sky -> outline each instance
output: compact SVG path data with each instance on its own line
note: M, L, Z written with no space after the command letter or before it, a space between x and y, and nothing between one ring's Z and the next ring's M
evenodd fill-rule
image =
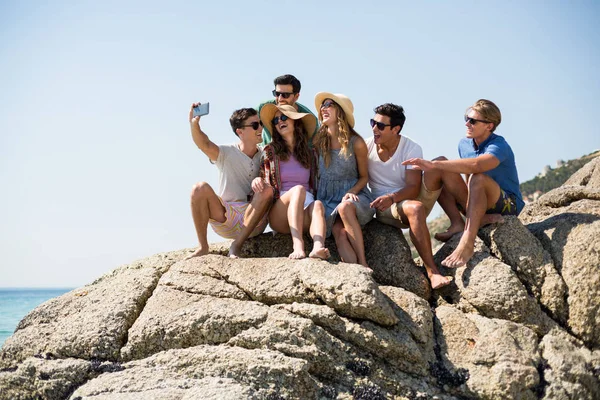
M314 110L314 96L319 90L346 94L354 102L357 131L366 138L372 135L369 123L374 107L389 101L404 106L407 118L403 133L421 145L426 159L442 155L457 159L457 143L465 134L463 115L467 107L482 97L496 102L504 117L496 133L504 136L514 151L521 182L531 179L547 165L579 157L600 148L600 129L594 118L600 108L600 2L594 1L280 1L52 1L0 1L0 287L80 287L117 267L156 253L197 246L188 198L195 182L205 181L217 187L217 170L191 140L188 117L191 102L211 102L210 114L202 119L202 128L216 144L234 143L236 139L227 122L233 110L269 100L275 76L291 73L303 83L299 102ZM209 227L209 241L222 241Z

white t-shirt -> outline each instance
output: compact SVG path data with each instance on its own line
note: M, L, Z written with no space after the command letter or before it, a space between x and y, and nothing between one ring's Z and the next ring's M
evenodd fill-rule
M406 170L416 168L413 166L405 166L400 163L411 158L423 158L422 147L406 136L401 135L400 142L395 152L390 159L385 162L381 161L377 152L377 147L372 136L366 140L368 150L368 162L369 186L374 196L377 197L398 191L405 186Z
M219 154L215 163L219 171L219 190L218 194L224 202L243 201L248 201L247 197L251 190L251 181L259 175L262 150L259 149L252 159L240 150L237 144L230 145L219 145Z

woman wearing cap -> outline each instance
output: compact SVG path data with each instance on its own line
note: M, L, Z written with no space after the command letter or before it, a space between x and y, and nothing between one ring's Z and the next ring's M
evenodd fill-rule
M373 218L374 210L369 207L373 200L370 192L366 187L368 180L368 168L367 147L365 141L354 129L353 104L346 95L321 92L315 96L315 104L322 125L312 142L319 153L319 179L317 198L324 203L327 223L327 236L332 232L342 261L352 263L358 263L368 268L361 227Z
M255 192L262 191L265 184L272 186L274 203L269 213L268 218L271 228L278 233L292 233L293 251L288 257L292 259L305 258L303 233L308 230L315 243L308 257L324 259L329 258L329 251L324 245L326 228L323 203L314 200L314 193L316 178L316 156L308 145L309 136L315 130L317 123L315 115L307 113L299 113L293 106L285 105L265 104L260 111L260 118L264 125L272 134L272 142L265 147L261 167L261 176L253 181L252 187Z

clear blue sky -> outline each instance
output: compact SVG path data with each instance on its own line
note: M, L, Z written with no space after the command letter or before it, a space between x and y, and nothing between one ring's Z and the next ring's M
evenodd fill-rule
M189 208L191 186L198 181L217 182L217 171L191 141L187 118L190 102L211 101L211 114L202 120L204 129L217 144L236 141L227 121L233 109L251 106L270 98L274 77L290 72L302 81L300 102L314 109L313 98L318 90L346 93L354 101L357 130L365 137L372 135L368 123L374 107L387 101L403 105L408 118L403 133L421 144L428 159L440 155L457 158L457 141L464 136L463 110L480 97L496 101L504 116L497 132L505 137L515 152L521 181L533 178L545 165L585 155L600 147L600 127L595 120L600 108L600 4L596 1L440 1L430 2L378 1L261 1L239 2L217 1L80 1L0 1L0 286L82 286L117 266L160 252L197 245ZM209 229L211 241L220 240Z

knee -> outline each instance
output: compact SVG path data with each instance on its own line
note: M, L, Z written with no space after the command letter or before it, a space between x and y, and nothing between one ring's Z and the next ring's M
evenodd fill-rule
M425 208L421 202L416 200L412 200L410 201L406 201L403 205L403 211L410 220L412 218L425 217Z
M191 196L192 200L194 200L208 197L210 193L214 192L213 191L212 187L206 182L199 182L194 185L192 189Z
M356 207L353 203L349 202L342 202L338 207L338 213L339 213L341 217L345 218L356 214Z
M300 195L305 196L306 194L306 189L301 185L297 185L288 190L291 192L295 195Z
M253 199L255 199L260 203L268 202L272 200L274 195L273 187L269 186L265 186L263 190L262 191L257 193L255 191Z
M472 174L470 177L468 187L469 185L469 190L478 189L483 188L486 178L489 178L483 173L475 173L477 174Z
M435 158L431 161L438 161L449 160L444 156L439 156Z

